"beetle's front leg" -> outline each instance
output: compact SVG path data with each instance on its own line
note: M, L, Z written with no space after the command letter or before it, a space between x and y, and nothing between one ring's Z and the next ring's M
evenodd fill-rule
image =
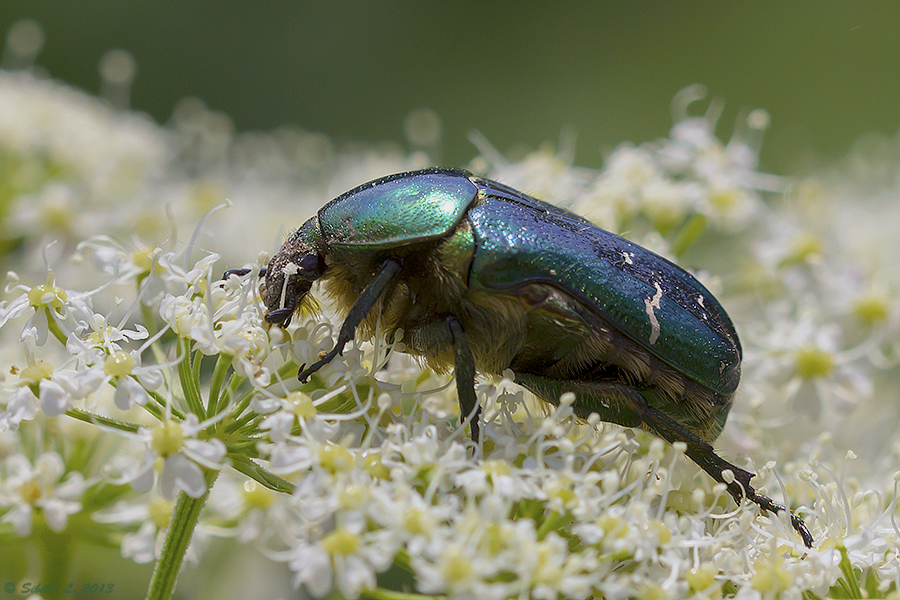
M345 346L354 338L356 329L366 316L401 268L401 262L397 259L388 259L382 265L376 276L356 299L341 327L338 338L333 349L321 359L309 367L301 370L297 378L304 383L311 375L330 362L337 356L342 353Z
M241 277L250 273L252 269L246 268L239 269L231 269L227 270L223 273L222 280L226 280L232 275L236 275ZM262 267L259 270L259 277L261 278L265 277L268 268Z
M481 411L477 401L475 390L475 369L474 358L462 327L456 316L451 315L446 318L447 325L450 331L453 342L456 384L460 409L460 420L463 425L468 421L470 422L472 440L478 443L480 436L480 421Z

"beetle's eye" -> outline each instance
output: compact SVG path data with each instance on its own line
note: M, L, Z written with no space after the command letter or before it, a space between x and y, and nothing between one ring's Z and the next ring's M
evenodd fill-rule
M319 266L320 262L317 254L307 254L300 257L296 262L299 269L298 276L303 279L312 281L319 277Z

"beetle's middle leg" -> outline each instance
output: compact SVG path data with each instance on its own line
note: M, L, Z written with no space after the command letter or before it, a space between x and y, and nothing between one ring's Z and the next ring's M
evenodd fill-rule
M396 259L388 259L382 265L375 277L367 286L355 301L341 327L338 338L333 349L320 360L309 367L301 370L297 378L302 382L306 381L311 375L330 362L337 356L342 353L345 346L354 338L356 329L366 316L382 294L388 287L401 268L401 262Z
M463 425L469 420L471 431L471 439L477 443L480 437L480 424L481 408L478 404L474 386L475 382L475 362L469 344L459 320L454 315L449 315L445 318L453 341L453 348L456 384L460 409L460 420Z

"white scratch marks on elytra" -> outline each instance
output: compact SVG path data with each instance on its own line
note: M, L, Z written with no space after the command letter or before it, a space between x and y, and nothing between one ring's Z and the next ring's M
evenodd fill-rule
M645 311L650 321L651 329L651 334L649 338L649 342L652 346L658 340L660 333L660 326L655 314L654 310L660 308L660 303L663 293L663 291L658 282L653 282L657 293L651 298L644 299L645 305Z

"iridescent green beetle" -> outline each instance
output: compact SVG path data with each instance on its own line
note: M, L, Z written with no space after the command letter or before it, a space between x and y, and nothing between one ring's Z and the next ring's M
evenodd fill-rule
M360 326L371 336L377 319L388 334L402 327L406 349L437 371L455 370L461 419L470 421L473 440L479 437L479 409L474 389L475 372L498 374L511 368L518 383L554 404L565 391L575 393L574 414L584 418L595 412L603 421L646 429L670 442L684 442L689 457L718 482L723 482L738 503L745 497L767 511L787 510L750 487L752 474L718 457L710 444L722 430L740 378L741 348L737 333L723 308L705 287L679 266L570 212L535 199L503 185L458 170L430 169L393 175L360 186L332 200L290 237L268 265L265 277L266 321L286 327L306 298L313 282L321 280L348 313L333 351L298 375L302 381L340 354ZM803 521L791 512L792 524L808 547L813 540Z

